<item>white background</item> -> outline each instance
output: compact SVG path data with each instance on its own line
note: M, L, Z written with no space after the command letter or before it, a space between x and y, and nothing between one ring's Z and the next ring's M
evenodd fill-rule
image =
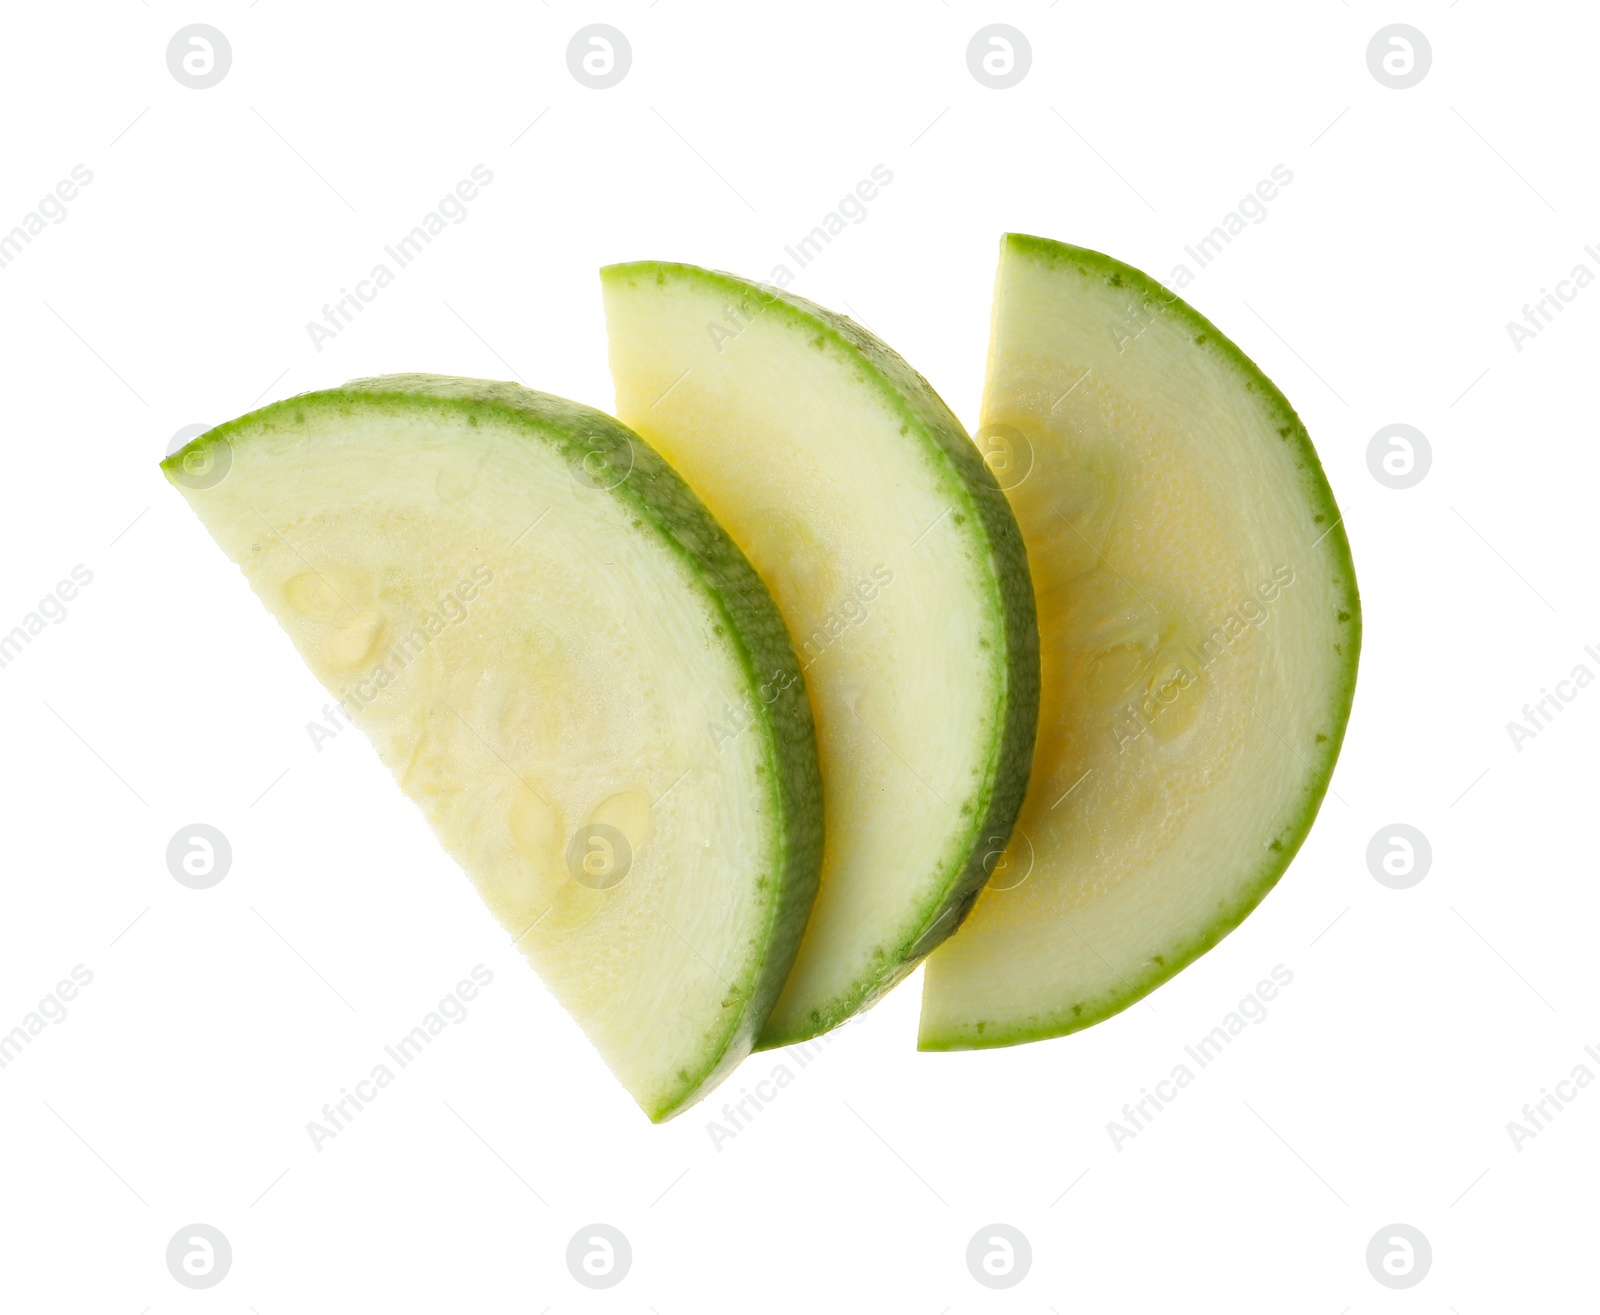
M1600 241L1592 61L1600 23L1576 5L1370 4L1149 5L908 3L447 5L120 1L7 7L0 36L1 232L82 163L94 181L0 273L0 355L9 414L0 545L0 631L12 627L78 563L94 580L0 675L7 858L0 901L0 1031L16 1025L78 963L94 981L0 1076L0 1309L98 1312L987 1310L1502 1311L1591 1307L1600 1088L1589 1088L1518 1150L1506 1124L1598 1047L1592 687L1518 752L1505 725L1581 661L1596 673L1594 367L1600 289L1587 289L1519 353L1505 327ZM314 748L305 728L329 700L156 467L175 431L359 375L414 369L503 378L610 406L597 266L630 257L692 260L761 277L877 163L895 179L792 287L860 318L925 373L969 426L976 422L997 238L1027 230L1109 251L1161 277L1278 163L1294 174L1272 206L1184 291L1290 395L1317 443L1353 541L1367 628L1355 713L1331 794L1299 859L1249 922L1145 1003L1081 1035L1001 1052L917 1055L915 979L839 1038L735 1139L714 1148L705 1122L784 1056L757 1056L706 1106L650 1127L516 954L355 732ZM305 1126L479 962L495 974L468 1016L319 1152ZM1295 975L1268 1013L1133 1141L1114 1149L1106 1127L1278 963ZM304 327L480 162L494 179L453 226L320 353ZM164 862L169 837L200 820L231 838L233 869L209 892L179 887ZM192 1293L166 1271L168 1238L194 1221L222 1229L235 1257L221 1286ZM623 1229L634 1255L623 1283L592 1293L567 1273L567 1239L594 1220ZM998 1220L1031 1239L1033 1268L1016 1288L992 1293L968 1275L968 1238ZM1422 1285L1390 1292L1367 1272L1367 1240L1394 1221L1421 1228L1434 1252ZM990 91L967 72L967 41L990 21L1025 32L1034 62L1019 86ZM567 72L567 41L591 21L623 30L634 62L619 86L592 91ZM1367 871L1368 840L1397 821L1429 836L1433 868L1412 890L1386 890ZM1391 91L1367 71L1368 39L1392 21L1422 29L1434 60L1419 86ZM1434 452L1426 479L1395 492L1368 473L1367 441L1391 422L1420 427ZM225 32L234 58L218 86L191 91L167 71L168 39L194 21Z

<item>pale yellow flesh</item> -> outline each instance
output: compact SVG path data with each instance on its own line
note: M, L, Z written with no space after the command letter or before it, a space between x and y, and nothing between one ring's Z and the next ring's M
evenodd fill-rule
M1038 606L1042 675L1039 734L1028 795L1007 855L960 931L927 960L921 1041L939 1047L1057 1034L1128 1001L1243 915L1275 842L1284 843L1310 787L1307 765L1334 726L1343 670L1335 651L1341 595L1321 541L1332 517L1303 497L1299 453L1229 360L1199 348L1192 325L1079 272L1008 249L1002 255L980 438L998 463L1026 476L1007 491L1027 546Z
M773 1041L793 1040L833 1025L897 977L905 950L938 917L954 867L964 862L978 793L996 737L1001 636L983 567L951 521L952 494L883 389L859 364L778 306L731 314L727 295L673 282L607 280L605 292L617 415L649 441L685 478L741 547L771 590L799 654L814 712L824 792L825 847L819 891L794 968L766 1028Z
M750 733L713 747L705 727L728 706L749 706L748 683L718 626L722 621L679 559L629 523L627 511L604 492L585 485L542 443L432 411L425 421L355 416L309 439L289 428L235 443L232 472L218 488L186 493L199 516L294 642L314 674L345 707L562 1005L576 1018L620 1081L653 1116L715 1057L764 929L752 876L768 869L775 822L763 812L761 735ZM608 887L620 856L606 831L570 850L577 829L597 823L616 829L632 852L626 876Z

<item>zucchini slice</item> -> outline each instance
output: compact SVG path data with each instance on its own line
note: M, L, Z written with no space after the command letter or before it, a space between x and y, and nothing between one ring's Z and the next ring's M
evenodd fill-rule
M994 479L960 425L927 383L885 345L849 320L787 294L694 266L645 262L602 270L618 412L694 485L770 586L805 664L822 764L826 837L821 889L794 969L760 1042L766 1048L816 1036L881 997L958 925L1003 849L1026 785L1037 715L1038 649L1026 557L1017 525Z
M779 615L755 572L685 483L631 431L600 412L508 383L397 374L289 399L210 430L165 462L163 467L322 682L364 732L492 911L646 1114L661 1121L703 1095L749 1051L787 974L814 895L821 848L821 802L814 734L801 670ZM739 731L718 742L709 728L732 720Z
M1068 1034L1125 1009L1217 942L1260 902L1304 840L1327 787L1352 704L1361 618L1352 560L1339 513L1305 429L1282 393L1212 324L1146 274L1093 251L1014 234L1003 240L979 442L1007 455L1009 495L1027 542L1040 616L1044 691L1033 782L1006 859L960 932L931 956L925 972L919 1047L932 1050L997 1046Z

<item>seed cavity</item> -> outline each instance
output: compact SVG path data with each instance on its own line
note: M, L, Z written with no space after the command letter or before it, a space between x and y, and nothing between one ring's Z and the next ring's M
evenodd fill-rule
M654 811L650 796L643 791L632 789L615 793L602 800L590 813L589 824L613 827L626 838L632 850L635 862L648 837Z
M325 573L310 571L294 575L283 584L281 592L286 603L296 612L309 618L328 621L334 618L347 606L340 592L348 596L350 590L343 590Z
M337 628L329 640L326 653L329 663L336 668L350 670L366 664L376 651L385 629L385 617L378 608L366 608L346 624Z

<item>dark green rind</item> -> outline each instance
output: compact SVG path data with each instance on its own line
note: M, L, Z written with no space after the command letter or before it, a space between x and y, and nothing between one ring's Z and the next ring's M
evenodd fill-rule
M753 568L690 488L638 435L614 419L588 407L510 383L419 374L404 374L352 381L341 388L289 398L213 428L161 463L170 478L186 455L219 443L232 443L265 425L302 425L309 409L343 413L388 403L413 411L425 405L470 416L491 414L555 449L570 466L631 472L608 492L689 566L689 573L716 609L745 674L778 824L771 869L761 880L769 905L761 939L750 947L750 960L758 965L748 993L724 1002L730 1013L722 1042L699 1072L684 1070L680 1090L645 1113L656 1123L676 1115L719 1083L746 1055L786 981L815 895L822 852L821 785L811 713L801 667L779 612ZM768 702L759 691L782 685L777 697Z
M1028 783L1037 728L1039 689L1039 645L1033 591L1021 531L1002 491L962 426L928 382L886 344L849 319L796 296L719 271L678 263L645 261L604 267L602 279L691 280L715 286L742 307L781 313L817 336L817 345L837 350L907 423L908 430L919 438L961 525L974 527L969 534L995 586L990 609L1005 644L995 701L1004 708L983 781L975 795L974 818L957 853L940 869L942 894L917 923L917 930L885 955L886 970L859 980L826 1011L813 1011L807 1027L784 1033L763 1032L755 1048L765 1050L804 1042L834 1028L883 997L961 924L991 873L987 863L1005 847L1022 805Z
M1002 242L1014 251L1073 267L1091 277L1150 299L1195 332L1196 344L1233 369L1249 392L1259 396L1281 437L1295 448L1308 515L1330 526L1317 545L1328 553L1329 573L1340 593L1340 607L1347 628L1335 649L1343 661L1343 679L1331 693L1327 737L1304 754L1311 774L1298 807L1280 833L1268 840L1261 863L1243 895L1220 910L1218 917L1204 932L1165 955L1122 989L1030 1023L993 1030L983 1021L951 1035L918 1035L918 1050L930 1052L996 1048L1069 1035L1113 1016L1148 995L1210 949L1245 920L1277 883L1308 835L1325 796L1351 714L1362 633L1360 603L1352 554L1341 516L1309 434L1285 396L1239 348L1199 312L1142 271L1099 252L1028 235L1007 234Z

